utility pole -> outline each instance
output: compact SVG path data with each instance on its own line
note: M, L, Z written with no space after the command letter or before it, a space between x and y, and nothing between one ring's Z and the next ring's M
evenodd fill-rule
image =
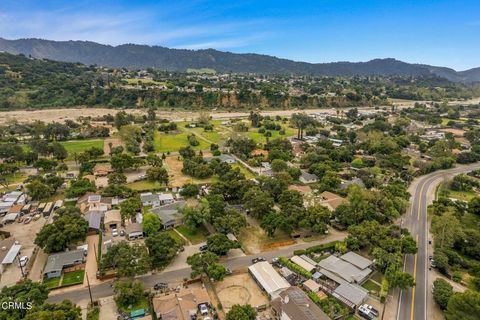
M26 278L26 276L24 272L24 270L22 264L20 260L20 256L18 255L17 254L17 259L20 267L23 278Z
M93 301L91 289L88 276L88 273L85 273L86 275L87 284L90 298L91 304L93 307Z

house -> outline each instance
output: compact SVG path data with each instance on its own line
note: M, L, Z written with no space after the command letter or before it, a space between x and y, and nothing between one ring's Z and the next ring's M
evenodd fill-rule
M70 171L71 172L67 172L65 175L65 179L69 180L76 179L78 176L78 172Z
M153 298L152 301L154 311L158 319L167 320L193 320L192 315L196 315L200 304L205 304L210 305L211 303L208 293L205 288L199 287L192 287L194 288L183 289L178 293L167 295L158 295Z
M290 287L290 285L285 279L280 276L270 263L266 261L261 261L263 262L258 262L250 266L248 270L251 275L257 283L268 295L272 300L278 297L281 292L286 289Z
M350 306L358 306L362 304L366 300L368 296L368 290L367 290L360 286L355 284L346 283L342 283L334 290L332 295L345 303Z
M158 194L158 196L159 200L161 206L162 205L172 204L175 200L174 196L171 194L163 193Z
M84 219L88 222L90 231L91 230L100 230L101 222L105 212L100 210L90 210L84 215Z
M160 218L163 229L170 229L174 228L183 224L183 215L175 208L170 208L158 207L152 209L151 212L155 214Z
M277 298L273 299L272 304L272 308L277 318L284 320L288 319L293 320L329 320L330 318L314 303L310 299L299 287L289 287L281 292Z
M319 272L338 283L348 282L349 283L358 283L360 284L364 282L372 272L371 266L373 265L373 261L365 258L353 252L349 252L339 257L332 255L320 261L317 265L320 267Z
M320 286L318 283L311 279L309 279L303 283L302 286L307 292L316 292L320 291Z
M113 204L118 204L118 199L109 197L104 197L98 194L92 193L88 193L78 199L76 205L82 213L84 213L90 210L100 210L105 212L108 210L110 210Z
M83 249L75 250L53 254L48 257L46 265L43 273L45 277L49 279L51 278L60 277L62 273L63 269L84 263L84 258L85 258Z
M160 202L158 194L154 194L150 192L146 192L148 193L141 193L140 195L140 199L141 201L143 206L154 206L152 207L160 206Z
M137 223L132 223L128 225L127 226L125 232L126 232L126 236L128 239L129 240L133 240L143 238L143 228L141 224Z
M110 163L97 163L94 168L93 170L93 174L96 176L106 176L114 171Z
M326 207L331 211L335 211L338 206L347 202L347 199L340 196L334 193L326 191L324 191L319 195L320 199L320 204Z
M355 178L350 180L344 181L343 180L340 184L339 189L343 190L348 188L351 185L356 185L362 188L365 188L365 184L363 182L360 178Z
M308 184L311 183L315 183L319 181L319 177L314 174L309 173L303 170L302 169L299 179L302 183Z
M120 210L110 210L104 213L104 229L106 230L110 229L110 230L114 229L118 229L120 227L122 219L121 218Z
M231 164L236 163L236 159L232 156L227 154L222 154L218 156L209 157L205 157L204 160L208 163L209 163L214 159L218 159L220 162L225 163Z

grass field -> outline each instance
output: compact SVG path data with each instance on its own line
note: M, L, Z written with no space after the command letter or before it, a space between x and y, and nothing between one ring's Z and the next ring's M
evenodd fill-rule
M59 277L55 277L57 278L45 279L43 282L44 285L49 289L58 287L60 283L61 278Z
M379 292L380 288L380 286L375 283L371 280L367 280L366 282L362 284L362 287L370 291L377 292Z
M62 282L62 286L77 284L79 284L83 283L85 270L78 270L80 271L75 271L69 272L64 274Z
M159 182L154 182L146 180L141 180L143 181L139 181L128 183L127 185L128 187L134 190L142 190L155 189L159 189L163 187Z
M246 133L247 136L256 142L262 144L266 143L267 138L262 133L258 133L258 128L251 128L248 133ZM280 137L288 138L286 137L294 136L296 133L296 129L283 125L283 127L285 130L285 135L281 135L280 136L279 131L269 131L273 134L272 135L269 139L271 140Z
M163 231L163 232L169 234L178 244L183 245L185 244L185 240L179 235L178 234L178 233L173 230L172 230Z
M172 152L177 151L181 148L189 145L188 140L188 133L180 129L180 132L175 134L167 134L156 131L154 137L154 146L156 152ZM197 150L202 150L209 149L210 144L203 140L199 138L197 138L200 144L192 149Z
M195 229L193 229L185 225L183 225L176 228L179 232L187 238L193 244L197 244L206 241L206 237L207 237L209 233L208 232L203 226Z
M119 311L124 312L128 314L133 311L136 310L142 309L147 310L149 309L149 306L147 298L144 296L143 295L141 299L136 305L126 306L118 306Z
M103 150L104 148L104 140L99 139L95 139L93 140L74 140L61 142L61 143L65 148L69 154L70 157L72 153L80 153L85 151L93 147L99 148Z
M232 168L239 168L241 172L245 175L246 179L251 179L255 178L255 175L247 169L241 164L237 163L233 163L235 164L231 164Z

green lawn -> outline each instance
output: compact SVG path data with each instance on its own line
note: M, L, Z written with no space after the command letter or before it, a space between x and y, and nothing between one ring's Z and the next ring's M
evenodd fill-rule
M239 168L241 172L245 175L246 179L254 179L255 177L256 176L242 165L243 164L237 163L233 163L235 164L231 164L232 168Z
M249 132L246 133L247 136L256 142L262 144L266 143L266 138L263 133L258 133L258 128L250 128ZM269 131L273 134L272 135L269 139L271 140L276 138L283 137L285 138L296 135L296 129L288 127L287 125L282 125L285 130L285 135L281 135L280 136L279 131Z
M205 132L203 128L189 128L188 130L192 131L193 132L200 136L202 136L206 139L210 140L214 143L221 145L225 142L226 138L226 132L222 135L219 130L220 129L218 126L214 126L214 127L213 131L206 131Z
M65 148L69 154L70 155L73 153L79 153L84 152L84 151L93 147L99 148L103 150L104 146L104 140L98 139L94 139L92 140L73 140L61 142L61 143Z
M58 287L60 283L60 277L56 277L56 278L45 279L43 280L43 284L49 289Z
M457 199L463 201L469 201L478 194L472 191L469 192L465 191L458 191L448 190L448 197L451 198Z
M121 79L132 85L140 84L151 85L164 85L168 84L166 82L162 82L156 81L152 79Z
M181 148L189 145L188 140L188 133L182 130L178 133L171 133L167 134L156 131L154 135L154 146L156 152L168 152L168 151L172 152L177 151ZM203 140L199 138L197 138L199 145L192 148L195 150L202 150L209 149L210 144Z
M380 286L375 283L371 280L367 280L366 282L362 284L362 288L363 287L368 290L371 291L375 292L379 292L380 290Z
M179 232L187 238L193 244L197 244L206 241L206 237L210 234L208 232L203 226L196 229L193 229L185 225L183 225L176 228Z
M128 187L134 190L141 190L158 189L162 188L162 185L158 182L154 182L146 180L142 180L140 181L132 182L127 184Z
M79 284L83 283L85 270L78 270L80 271L75 271L69 272L64 274L62 282L62 286L70 285L75 284Z
M169 234L178 244L183 245L185 244L185 240L176 232L173 230L167 230L162 232Z

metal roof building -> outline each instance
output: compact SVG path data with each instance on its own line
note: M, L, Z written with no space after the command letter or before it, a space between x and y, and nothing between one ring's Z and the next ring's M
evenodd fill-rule
M254 278L262 289L266 291L269 296L273 299L278 297L279 293L285 289L290 287L290 284L276 272L269 262L265 261L261 261L263 262L258 262L252 265L248 268L249 272Z
M334 296L338 298L338 297L342 297L346 299L355 305L358 306L364 302L368 295L368 291L360 286L358 285L347 283L342 283L334 290L333 295Z
M58 277L60 276L62 271L64 268L79 264L84 262L84 252L83 248L78 250L75 250L53 254L49 256L44 270L44 275L49 278Z
M301 267L310 272L316 269L315 265L310 263L303 259L299 256L294 256L290 258L290 260Z
M13 263L15 259L19 253L22 246L19 244L13 244L4 258L2 262L2 264L9 264Z

